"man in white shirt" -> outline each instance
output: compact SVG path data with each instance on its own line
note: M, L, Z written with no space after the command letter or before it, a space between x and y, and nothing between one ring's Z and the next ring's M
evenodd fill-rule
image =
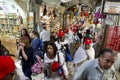
M50 42L50 33L47 29L46 31L46 23L43 24L43 29L41 33L40 34L40 39L43 41L44 45L44 49L43 47L45 53L49 40Z
M41 33L40 34L40 38L43 42L46 41L50 41L50 33L47 29L46 31L46 24L44 22L43 27L43 29Z

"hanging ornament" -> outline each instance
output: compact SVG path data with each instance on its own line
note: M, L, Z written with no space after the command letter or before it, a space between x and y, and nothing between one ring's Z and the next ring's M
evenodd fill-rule
M94 18L93 23L94 24L98 24L99 22L97 18Z
M46 6L46 4L43 12L43 16L45 16L47 12Z

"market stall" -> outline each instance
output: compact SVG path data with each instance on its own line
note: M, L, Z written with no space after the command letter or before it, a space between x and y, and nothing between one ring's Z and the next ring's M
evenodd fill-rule
M63 15L65 8L61 6L55 6L45 3L44 4L40 6L39 13L39 20L41 24L44 23L46 23L47 27L46 25L47 29L47 30L51 31L49 32L55 31L62 27L63 26L62 22L63 24Z
M102 13L107 15L106 19L105 23L106 21L105 25L104 40L103 39L104 44L103 42L105 48L109 48L115 51L120 51L120 33L119 35L120 31L120 26L119 28L120 24L119 26L120 21L119 20L120 16L119 18L120 6L119 7L120 3L119 1L115 2L117 1L112 2L114 1L111 2L110 0L107 1L103 0L103 2Z
M13 55L16 53L17 47L17 43L16 45L17 40L19 40L20 35L20 31L23 26L21 25L24 25L23 19L23 15L26 15L24 14L23 14L21 9L14 0L3 0L5 1L0 1L0 9L1 7L0 12L0 36L1 44L7 48L9 50L10 54L14 54Z

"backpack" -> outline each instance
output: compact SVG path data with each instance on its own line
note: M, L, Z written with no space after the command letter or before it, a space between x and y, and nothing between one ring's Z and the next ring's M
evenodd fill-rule
M37 50L35 51L35 55L36 54L42 58L40 59L44 59L44 55L43 48L43 44L42 40L39 39L39 42Z
M39 39L39 43L38 48L39 49L43 51L43 41Z
M67 44L63 44L65 45L61 45L61 49L60 49L65 55L65 61L68 62L69 60L69 62L73 60L71 54L70 55L69 45Z

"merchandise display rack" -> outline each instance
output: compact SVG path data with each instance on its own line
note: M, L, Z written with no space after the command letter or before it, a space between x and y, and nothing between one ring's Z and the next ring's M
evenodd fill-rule
M1 36L6 37L16 37L16 35L19 30L20 23L20 19L18 15L17 17L16 14L8 14L7 16L3 17L0 18L0 32Z

